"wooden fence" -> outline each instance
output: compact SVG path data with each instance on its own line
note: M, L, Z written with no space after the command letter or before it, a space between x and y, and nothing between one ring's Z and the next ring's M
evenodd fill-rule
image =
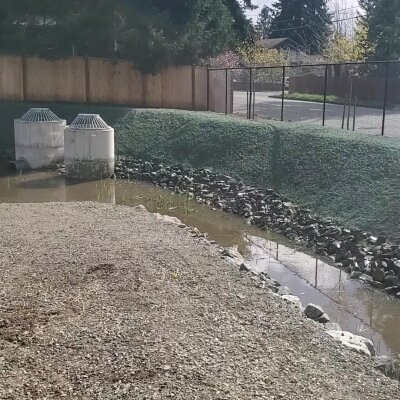
M198 67L184 66L168 68L155 75L147 75L135 70L130 62L78 57L56 60L48 60L35 57L9 56L0 56L0 101L37 101L50 102L54 101L67 102L98 103L128 105L138 107L172 108L192 110L207 110L219 112L224 112L226 108L226 97L218 92L225 93L225 89L216 84L209 84L207 76L207 69Z

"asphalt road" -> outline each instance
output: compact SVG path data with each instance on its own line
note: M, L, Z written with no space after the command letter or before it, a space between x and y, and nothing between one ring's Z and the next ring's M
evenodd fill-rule
M296 122L300 121L303 122L322 125L323 104L312 102L285 99L284 104L284 120ZM357 107L356 111L355 126L355 131L376 135L381 135L383 114L382 109L362 107ZM281 119L281 108L282 102L280 98L275 98L270 96L280 96L279 92L256 92L255 99L255 116L279 120ZM330 104L326 104L326 126L338 128L342 128L343 109L343 105ZM387 110L385 124L385 136L396 136L400 137L400 110ZM235 91L234 94L234 113L246 113L247 105L247 96L246 92ZM353 110L352 108L349 125L351 131L353 124ZM345 130L347 126L347 110L346 112Z

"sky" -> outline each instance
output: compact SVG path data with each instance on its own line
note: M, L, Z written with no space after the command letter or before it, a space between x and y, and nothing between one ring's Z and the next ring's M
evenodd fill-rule
M330 0L329 2L332 8L333 8L335 3L338 3L340 6L337 8L341 10L348 8L350 10L347 12L356 12L356 8L353 8L359 5L358 4L358 0ZM276 0L253 0L253 4L259 6L258 10L251 11L247 14L254 19L256 19L260 11L264 5L269 5L269 6Z
M356 18L360 10L358 6L358 0L328 0L328 3L332 12L334 12L333 17L334 25L336 30L351 38L354 33L354 29L356 21ZM274 0L253 0L253 4L258 6L258 9L247 12L248 16L253 19L254 22L256 22L259 14L263 6L266 5L272 6L270 5L276 1Z

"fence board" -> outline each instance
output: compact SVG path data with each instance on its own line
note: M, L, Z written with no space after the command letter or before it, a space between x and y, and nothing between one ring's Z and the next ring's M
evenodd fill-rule
M2 56L0 59L0 98L3 100L23 100L23 82L22 61L21 57L7 56Z
M192 109L192 67L171 67L161 72L161 86L162 108L174 108L190 110Z
M108 60L94 59L88 59L88 74L90 82L89 87L90 87L89 96L90 102L98 103L127 104L138 106L143 105L143 79L142 74L133 68L132 63L126 61L114 62Z
M224 69L220 71L213 71L210 73L209 92L209 110L219 113L224 113L227 111L228 115L233 112L233 93L232 86L231 71L228 71L228 87L226 87L226 73ZM228 103L226 103L226 95L228 99Z
M162 108L162 91L161 74L157 75L146 75L145 78L145 102L144 102L147 107L153 107Z
M200 111L207 111L207 68L195 68L194 73L194 80L195 78L194 87L195 92L194 96L194 100L195 110Z
M25 100L34 101L55 101L86 102L85 58L77 57L59 60L46 60L38 58L26 58L25 64L24 85Z

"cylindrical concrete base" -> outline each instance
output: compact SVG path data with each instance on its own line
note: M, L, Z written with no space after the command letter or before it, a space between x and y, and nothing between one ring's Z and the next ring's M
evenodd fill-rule
M115 161L114 150L114 132L113 128L96 130L92 129L75 129L67 127L64 133L64 143L66 175L70 179L90 180L105 179L111 177L114 173L114 165Z
M15 134L15 152L16 160L23 159L28 163L30 168L36 169L62 162L64 157L64 130L66 125L66 121L62 120L58 122L28 122L15 120L14 124Z
M105 179L111 177L114 173L114 161L106 160L81 160L69 161L65 160L66 176L71 179L82 180L96 180Z

